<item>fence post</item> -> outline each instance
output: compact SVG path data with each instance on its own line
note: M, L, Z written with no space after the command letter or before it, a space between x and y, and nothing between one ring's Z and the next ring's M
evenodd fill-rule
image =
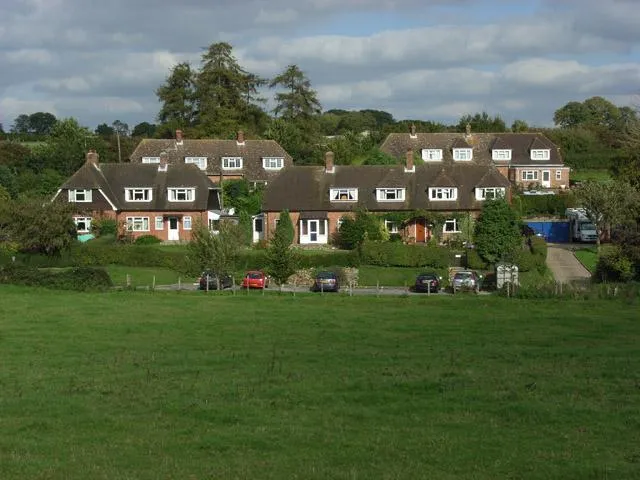
M126 274L126 284L127 288L130 288L131 286L131 276L130 274Z
M430 296L431 292L431 282L430 280L427 284L427 295Z
M293 288L293 295L294 299L296 295L296 290L297 282L295 278L294 277Z
M179 292L182 288L181 283L181 277L179 277L178 280L178 290Z
M154 274L152 282L152 290L155 290L156 282L156 277Z
M379 297L380 291L379 279L378 281L377 279L376 286L376 296Z
M206 291L209 292L210 288L210 277L208 273L206 273Z
M353 281L350 281L349 284L349 295L350 297L353 296Z
M236 275L232 275L232 293L234 297L236 294L235 276Z

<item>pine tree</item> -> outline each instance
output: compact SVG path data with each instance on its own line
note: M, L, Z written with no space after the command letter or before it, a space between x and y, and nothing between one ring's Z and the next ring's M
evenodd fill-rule
M281 229L284 240L285 240L289 246L293 243L295 235L295 230L288 210L285 210L280 213L279 222L277 228Z
M303 71L296 65L290 65L281 74L272 79L268 86L271 88L282 87L287 91L276 93L276 106L273 112L286 120L305 121L312 117L321 113L322 108L320 103L317 98L317 92L311 88L311 83Z
M282 222L279 222L267 252L267 271L275 280L282 290L282 285L287 281L290 276L296 272L299 264L299 259L297 253L293 250L289 241L289 233L284 223L284 229Z
M181 63L173 67L170 74L163 85L156 90L156 94L162 105L157 119L164 124L170 123L173 127L182 128L192 126L194 119L195 83L195 74L188 63Z

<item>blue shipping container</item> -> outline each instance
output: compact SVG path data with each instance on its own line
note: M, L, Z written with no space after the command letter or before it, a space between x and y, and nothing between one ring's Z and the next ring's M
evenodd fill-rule
M527 221L526 223L536 234L544 237L547 242L554 243L570 243L570 236L569 221Z

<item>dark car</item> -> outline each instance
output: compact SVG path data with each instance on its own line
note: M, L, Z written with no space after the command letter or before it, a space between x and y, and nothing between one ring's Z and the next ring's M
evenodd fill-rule
M323 271L317 273L314 279L314 282L312 286L312 291L331 292L338 292L340 287L339 286L339 281L336 273L328 271Z
M436 293L440 290L441 286L440 282L442 278L434 273L420 273L416 278L414 287L414 291L419 292L425 292Z
M218 290L218 278L215 273L210 271L206 271L202 273L199 279L199 289L204 290ZM231 288L233 284L233 278L229 275L224 275L220 277L221 289Z
M463 270L455 273L451 282L451 287L454 294L463 291L471 291L477 293L479 292L481 285L481 275L480 275L474 271L468 270Z

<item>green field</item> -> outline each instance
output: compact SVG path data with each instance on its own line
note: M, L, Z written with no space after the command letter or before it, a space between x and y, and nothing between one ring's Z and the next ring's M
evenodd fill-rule
M102 294L84 294L0 286L0 470L2 479L157 479L161 478L360 479L637 478L640 471L640 325L637 306L620 302L526 301L489 297L443 297L254 296L187 293L113 292Z
M576 257L583 265L586 268L592 273L595 271L598 259L598 254L596 248L589 248L579 249L574 252L574 254Z
M601 170L572 170L570 173L570 179L573 181L578 181L595 180L605 182L611 180L611 174L609 170L603 169Z

